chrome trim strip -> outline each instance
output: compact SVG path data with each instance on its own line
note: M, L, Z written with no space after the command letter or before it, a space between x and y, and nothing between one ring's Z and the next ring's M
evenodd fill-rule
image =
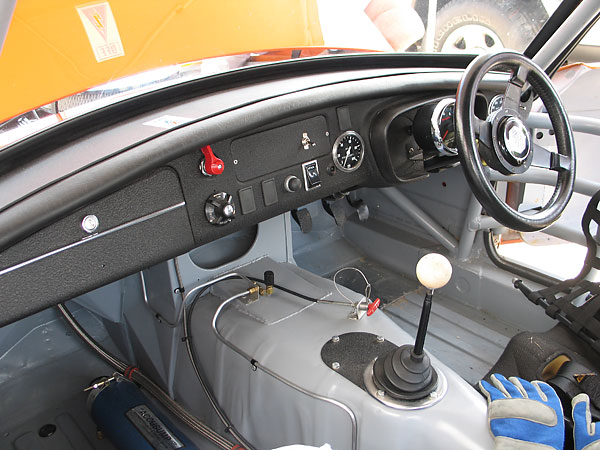
M185 201L182 202L138 218L102 232L86 237L81 240L62 247L15 265L2 270L0 270L0 276L4 275L32 264L65 251L96 239L102 237L109 235L113 233L157 217L179 208L185 206Z

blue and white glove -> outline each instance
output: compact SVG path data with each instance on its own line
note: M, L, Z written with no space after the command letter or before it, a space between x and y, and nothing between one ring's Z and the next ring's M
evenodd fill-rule
M528 382L520 378L512 377L508 380L500 374L493 374L491 378L492 384L480 380L479 387L488 400L488 418L491 431L495 438L495 449L529 449L534 450L551 449L562 450L564 443L564 421L561 403L556 393L548 384L538 381Z
M574 427L573 432L574 438L575 450L596 450L600 449L600 428L596 429L596 423L592 423L589 402L589 397L585 394L579 394L572 399L572 412Z

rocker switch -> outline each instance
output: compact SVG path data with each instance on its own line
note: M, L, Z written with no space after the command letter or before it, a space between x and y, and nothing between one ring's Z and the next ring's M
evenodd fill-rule
M318 165L316 159L302 164L303 171L305 184L305 188L307 191L318 187L321 185L321 180L320 178Z

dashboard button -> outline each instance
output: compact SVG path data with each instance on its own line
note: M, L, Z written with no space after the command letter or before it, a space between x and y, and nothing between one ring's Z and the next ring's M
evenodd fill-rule
M286 191L291 193L299 191L302 187L302 183L300 179L296 176L290 175L285 179L284 183L284 187Z

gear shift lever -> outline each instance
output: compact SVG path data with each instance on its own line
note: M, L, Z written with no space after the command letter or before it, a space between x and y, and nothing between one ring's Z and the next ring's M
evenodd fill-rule
M373 381L377 387L393 398L404 400L417 400L425 397L436 389L438 376L431 366L430 360L423 350L432 303L433 291L447 285L452 273L452 268L447 258L439 254L432 253L424 256L419 261L416 268L417 278L427 290L422 310L414 345L404 345L376 360L373 369Z
M447 258L442 255L435 253L431 253L422 257L417 264L416 269L416 274L419 281L427 290L423 305L414 347L413 352L414 356L419 356L423 354L423 348L429 320L432 303L432 299L434 290L445 286L450 279L452 272L452 268Z

